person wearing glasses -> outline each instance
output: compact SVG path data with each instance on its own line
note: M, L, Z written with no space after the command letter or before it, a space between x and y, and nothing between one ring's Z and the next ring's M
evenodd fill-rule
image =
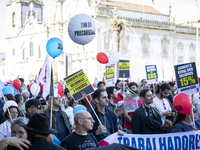
M74 150L78 150L92 148L99 147L97 140L93 134L92 133L88 133L86 132L92 130L94 122L95 122L92 117L90 113L86 111L79 111L75 114L74 119L76 126L75 132L74 132L65 138L61 143L61 147L64 147L65 149Z
M140 91L145 88L149 88L149 86L147 84L147 80L146 79L142 79L139 87L138 86L139 91Z
M191 115L185 115L178 112L173 123L173 126L172 133L180 132L195 131L200 130L200 124L199 122L195 120L195 129L194 127L192 114L192 110L190 114ZM198 118L197 117L197 113L198 113L196 109L195 108L194 106L193 109L194 119Z
M17 103L15 101L9 100L8 102L7 100L5 107L3 108L5 113L4 112L4 117L8 119L9 120L7 120L1 124L0 125L0 141L5 138L10 137L11 137L11 123L10 123L12 119L19 117L20 113L20 111L19 111ZM6 104L9 110L9 113L6 107ZM9 114L10 111L10 115ZM11 115L11 117L9 116Z
M175 112L173 112L169 102L166 98L168 96L171 89L168 83L164 83L160 85L157 85L155 93L156 93L156 97L153 99L153 103L150 105L152 106L158 110L161 114L163 116L166 118L167 116L168 118L171 117L171 118L175 117ZM162 120L162 124L166 123L165 122L163 118ZM174 119L169 119L172 120Z
M40 111L42 108L44 104L45 106L46 102L41 102L40 100L36 99L31 99L29 100L25 103L26 114L25 114L28 119L30 119L30 117L34 115L35 113L39 113L42 111Z

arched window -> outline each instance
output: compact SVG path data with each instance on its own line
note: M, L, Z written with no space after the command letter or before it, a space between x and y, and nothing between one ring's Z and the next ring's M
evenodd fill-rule
M15 12L13 12L12 15L12 27L15 27Z
M184 51L184 47L182 43L179 43L178 46L178 50L179 52L183 52Z
M41 58L41 50L39 45L38 48L38 58Z
M22 55L22 60L26 59L25 58L25 48L23 48Z
M33 42L30 42L30 57L33 56Z
M14 57L15 53L15 49L12 50L12 54Z
M191 52L194 52L195 51L195 47L193 43L192 43L189 48Z

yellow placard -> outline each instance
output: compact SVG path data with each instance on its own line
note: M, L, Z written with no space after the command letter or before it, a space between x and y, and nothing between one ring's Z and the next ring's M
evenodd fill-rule
M71 93L73 95L77 93L85 88L90 85L90 83L87 77L83 71L81 69L81 71L75 74L69 78L65 80L65 82Z
M106 75L110 74L114 74L114 66L110 67L107 67L106 70Z
M114 78L114 74L108 74L107 76L106 74L106 79L109 79Z
M181 87L187 86L190 85L196 84L196 80L194 79L193 78L193 74L192 76L188 76L180 79L179 81L181 82Z
M130 63L128 62L119 62L119 70L130 70Z
M148 80L155 79L157 78L157 74L154 72L153 74L152 70L148 75Z

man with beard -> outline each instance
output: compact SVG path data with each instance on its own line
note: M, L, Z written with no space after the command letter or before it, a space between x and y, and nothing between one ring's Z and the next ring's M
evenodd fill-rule
M163 116L166 118L167 117L173 117L175 116L175 112L172 112L172 109L167 99L166 98L168 95L171 89L169 85L170 84L164 83L160 85L157 85L155 93L156 93L156 97L153 99L153 103L150 105L152 106L158 110L161 114ZM162 123L163 125L165 121L163 120L165 119L162 119Z
M153 95L150 89L142 89L141 93L140 91L140 96L143 102L143 103L140 107L136 109L132 116L131 127L132 125L132 134L157 134L162 133L164 129L167 124L162 125L161 116L150 106L153 101Z
M61 141L68 135L71 134L72 130L71 132L71 127L69 121L69 119L67 115L64 111L61 110L61 106L62 102L60 96L58 95L57 97L53 97L52 115L52 128L57 130L58 132L58 133L54 135ZM44 113L48 115L50 118L51 110L51 106L49 106L45 111L44 109ZM51 103L51 100L50 101Z
M96 139L92 133L88 133L86 132L92 130L94 122L95 122L89 112L85 111L79 111L75 114L74 119L74 121L76 125L76 128L75 132L74 132L65 138L61 143L61 147L63 147L68 150L77 150L86 149L90 148L99 147L98 143Z

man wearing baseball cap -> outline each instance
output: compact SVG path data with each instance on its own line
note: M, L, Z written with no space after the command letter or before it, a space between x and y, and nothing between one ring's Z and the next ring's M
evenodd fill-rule
M30 119L30 117L34 115L36 113L40 113L40 109L41 110L43 106L41 106L46 104L46 102L41 102L40 100L36 99L31 99L27 101L26 102L25 106L26 112L26 114L25 114L28 119Z

